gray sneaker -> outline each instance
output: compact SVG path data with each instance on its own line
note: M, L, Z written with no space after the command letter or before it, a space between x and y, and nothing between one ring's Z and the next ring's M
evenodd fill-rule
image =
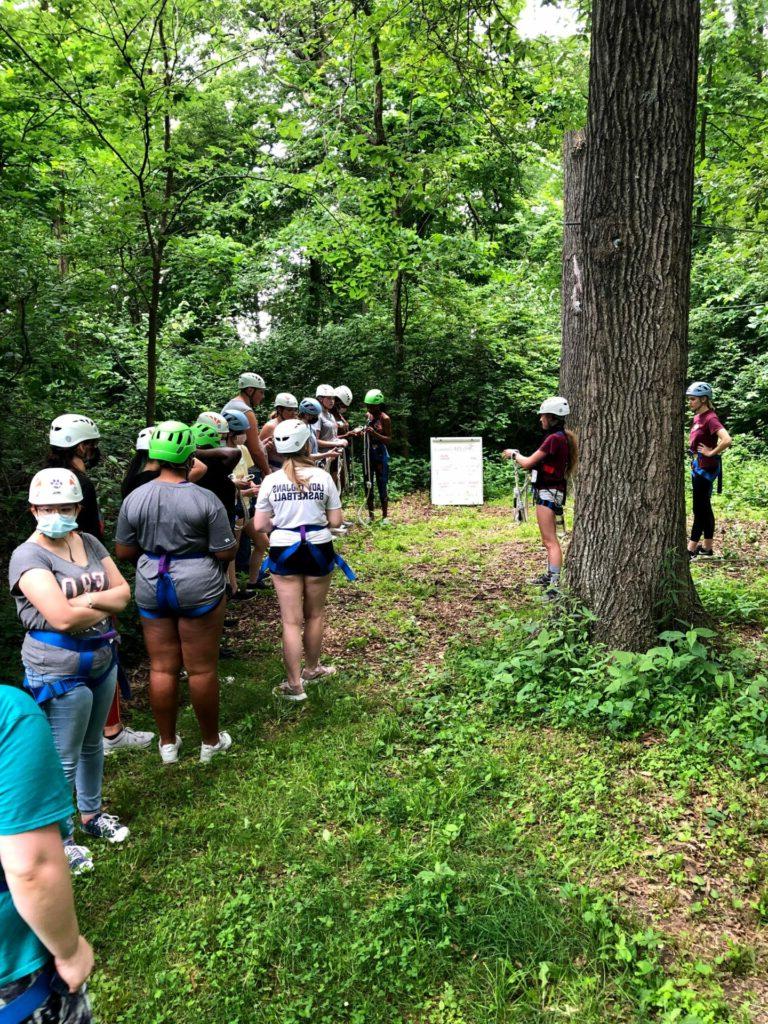
M94 866L92 856L90 850L86 847L77 845L74 841L73 837L69 837L64 843L64 849L72 876L76 876L92 870Z

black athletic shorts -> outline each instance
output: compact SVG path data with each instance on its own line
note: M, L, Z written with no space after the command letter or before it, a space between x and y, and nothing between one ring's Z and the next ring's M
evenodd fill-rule
M270 570L277 575L305 575L317 577L328 575L332 570L335 553L333 542L326 542L315 545L321 559L329 564L330 568L324 571L315 559L307 545L301 545L296 552L292 555L276 570ZM269 550L270 562L276 562L279 558L290 546L271 546Z

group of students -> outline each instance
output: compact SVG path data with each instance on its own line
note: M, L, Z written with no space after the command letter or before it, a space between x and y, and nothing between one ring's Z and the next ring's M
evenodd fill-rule
M177 762L182 741L176 730L181 669L187 670L191 701L201 732L200 762L206 763L231 747L231 735L220 729L217 664L228 586L233 593L237 582L227 575L238 549L238 535L247 530L255 550L247 590L258 587L263 551L280 605L286 678L273 692L293 704L306 700L306 688L336 671L321 660L325 604L334 567L355 578L332 542L344 529L341 494L349 475L346 447L355 435L365 438L367 491L378 485L384 517L391 427L380 390L368 391L366 424L354 431L344 417L353 397L347 388L318 387L316 399L277 394L273 418L260 430L254 411L264 399L264 381L248 372L239 378L239 393L218 412L204 411L192 427L172 420L142 431L126 476L116 534L116 557L136 565L135 595L150 661L150 703L159 731L159 754L164 765ZM99 429L87 416L63 415L51 424L49 465L32 478L28 498L36 529L13 553L9 569L10 586L26 633L22 648L26 689L0 688L0 1024L87 1024L91 1018L84 984L94 964L91 948L78 931L70 875L92 867L91 851L75 842L71 795L74 788L82 833L116 843L128 838L128 827L102 809L103 755L121 746L148 748L154 734L131 731L120 723L116 618L130 600L130 587L101 541L104 530L88 469L98 462ZM502 454L532 474L538 526L547 555L547 571L537 582L556 595L563 560L556 524L564 509L569 478L579 460L576 438L566 427L569 403L560 396L545 400L538 411L544 440L530 457L508 448ZM732 441L713 409L711 386L697 381L686 390L694 418L689 441L695 514L689 547L690 557L711 554L715 526L710 495L721 474L720 456Z
M265 396L265 383L257 373L241 374L237 393L219 412L203 411L192 426L170 420L140 431L122 486L123 499L115 533L115 561L103 544L105 530L90 470L100 462L100 429L87 415L63 414L50 424L48 464L32 478L27 499L36 529L11 555L8 580L25 633L22 648L25 688L0 687L0 935L0 1023L85 1024L91 1016L83 985L93 965L93 956L76 923L70 877L93 868L92 852L76 840L71 795L76 797L79 831L88 839L119 843L129 838L128 827L102 807L103 756L121 748L148 749L155 734L131 729L120 720L117 616L125 609L132 593L116 562L135 564L135 594L150 664L149 699L159 734L159 755L163 765L177 762L182 741L176 730L181 669L186 670L191 701L201 734L199 761L205 764L229 749L233 739L219 724L218 657L228 595L250 597L264 585L264 569L271 575L282 618L285 680L272 692L293 704L307 700L306 688L336 671L321 660L325 605L333 569L338 566L351 578L355 576L334 548L334 538L345 533L341 495L350 478L349 446L353 438L362 439L367 508L373 521L375 484L384 521L388 515L387 487L391 425L380 389L365 394L365 423L353 429L345 416L354 397L347 387L318 386L316 397L298 400L286 391L276 396L272 418L260 428L256 413ZM243 532L251 541L248 584L239 592L233 564Z
M578 446L575 434L566 428L566 418L571 414L567 398L558 396L544 400L540 407L539 416L544 437L538 449L531 456L524 456L516 449L505 449L501 455L530 473L538 526L547 557L547 571L530 582L545 588L545 597L549 600L557 597L563 561L563 554L557 530L557 523L564 513L568 479L576 468L578 457ZM712 557L715 525L712 496L715 483L722 485L722 453L732 444L732 440L713 407L713 388L706 382L696 381L687 388L686 396L693 418L689 439L693 518L688 547L689 558Z

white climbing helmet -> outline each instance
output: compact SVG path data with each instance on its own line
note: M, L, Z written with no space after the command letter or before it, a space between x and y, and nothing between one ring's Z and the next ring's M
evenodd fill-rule
M567 417L570 413L570 408L567 400L562 397L558 396L544 400L539 409L539 415L546 414L561 418Z
M265 382L261 376L252 372L243 372L238 379L238 387L242 390L248 388L256 388L264 390L266 389Z
M320 398L335 397L335 392L333 387L327 384L319 384L316 389L316 393L315 397Z
M205 411L200 413L195 422L204 423L214 428L220 434L225 435L229 433L229 425L227 419L221 414L214 411Z
M280 407L294 410L298 410L298 402L295 396L286 392L276 394L274 405L275 408Z
M52 446L62 448L74 447L82 442L90 440L98 440L100 436L99 429L94 421L89 417L75 414L63 414L52 421L49 433L49 441Z
M335 388L334 393L335 395L345 407L349 407L351 404L353 399L353 395L351 391L348 387L342 385Z
M156 427L152 426L143 428L138 434L135 447L137 451L148 451L151 437Z
M302 450L310 437L310 428L303 420L294 419L281 422L275 428L273 436L276 451L281 454L292 454Z
M35 474L30 483L29 494L29 504L35 506L53 504L78 504L82 502L83 496L80 482L71 470L58 468L46 468Z

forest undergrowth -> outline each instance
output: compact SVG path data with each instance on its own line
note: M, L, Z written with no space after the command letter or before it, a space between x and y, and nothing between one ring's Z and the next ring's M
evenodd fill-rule
M526 581L541 568L534 525L514 525L507 501L479 509L439 510L415 496L398 503L393 529L356 530L344 552L361 577L356 585L335 582L329 612L328 645L340 673L301 709L279 707L270 691L281 677L278 618L272 593L235 607L238 622L225 639L237 657L222 664L223 721L236 742L229 756L203 769L196 761L196 730L188 707L182 716L182 762L164 770L154 756L122 755L109 759L105 788L110 806L133 830L124 848L100 851L94 876L77 882L84 929L96 944L100 966L93 985L99 1020L112 1024L208 1021L220 1024L319 1022L473 1024L492 1022L767 1022L768 818L763 666L766 660L765 531L757 511L731 505L719 523L719 560L694 569L706 605L722 627L717 637L680 628L648 654L616 656L589 645L583 620L564 604L549 612ZM149 725L138 668L134 721Z

